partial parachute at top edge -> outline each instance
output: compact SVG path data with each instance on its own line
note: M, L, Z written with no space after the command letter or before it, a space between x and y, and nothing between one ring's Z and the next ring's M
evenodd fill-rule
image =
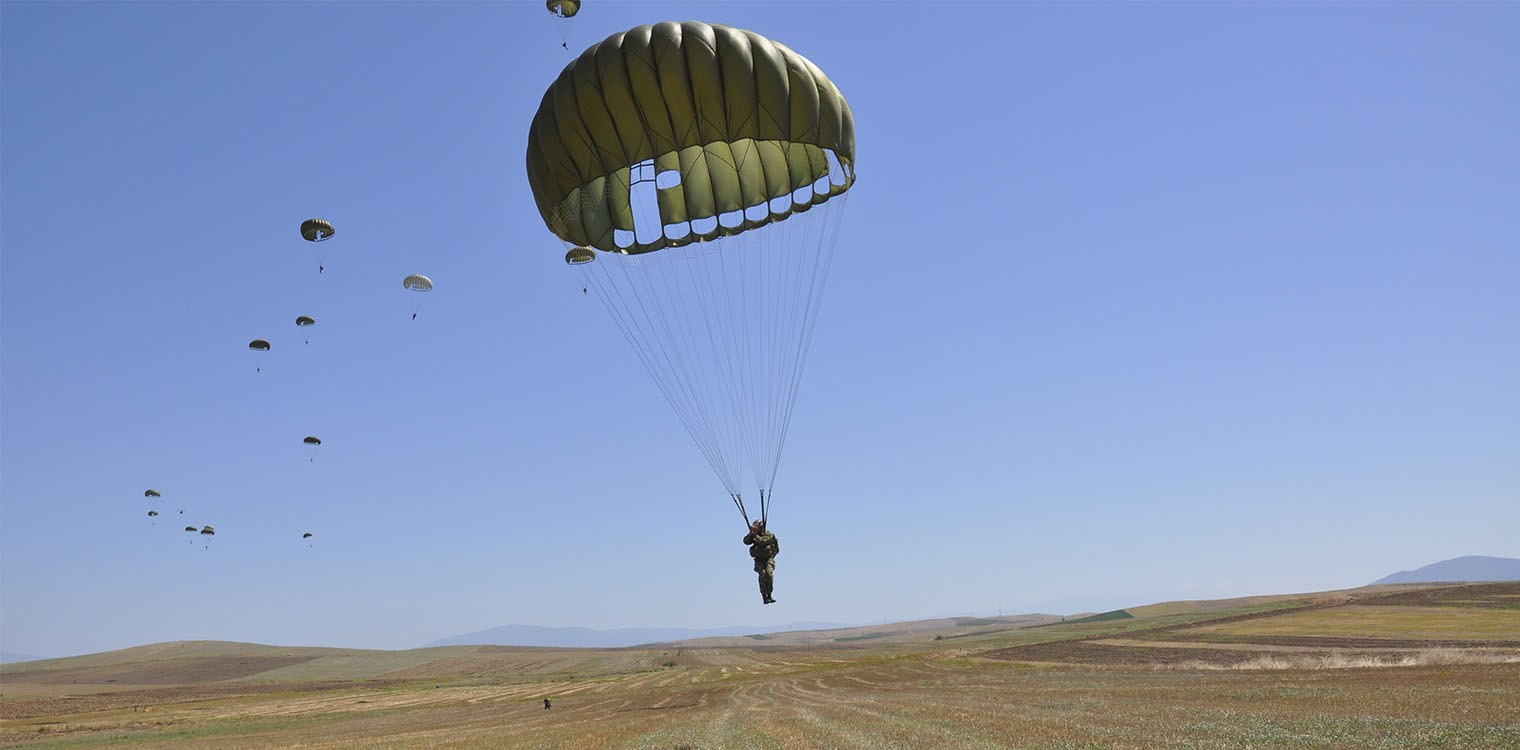
M615 34L583 51L546 91L530 128L526 158L529 183L544 223L567 244L632 255L731 235L788 218L847 191L854 181L855 145L853 116L844 96L818 67L786 46L755 33L719 24L662 22ZM658 187L658 210L663 232L637 237L629 186L652 176ZM826 181L836 165L843 178ZM652 170L637 169L643 162L652 162Z
M550 13L559 18L565 19L573 17L578 13L581 5L580 0L546 0L546 7Z
M335 235L335 230L332 224L326 220L313 218L303 221L300 227L301 236L307 241L318 242L330 239Z

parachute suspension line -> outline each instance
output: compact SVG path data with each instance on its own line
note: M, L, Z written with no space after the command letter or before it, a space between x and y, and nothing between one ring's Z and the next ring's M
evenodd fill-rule
M682 388L666 343L654 334L653 317L639 292L637 281L630 268L639 260L629 256L607 254L596 262L585 264L586 276L595 287L605 306L666 399L720 480L731 493L737 492L737 484L725 473L720 455L710 439L712 428L695 409L695 399L689 389ZM604 266L616 266L626 284L620 285L612 278L613 270Z
M746 526L750 526L750 521L745 508L740 493L731 493L731 497L735 503L745 521Z
M815 209L824 211L818 218L817 256L817 261L808 291L808 311L805 313L793 371L779 435L775 445L783 445L789 430L791 417L814 331L824 289L831 266L842 218L849 195L848 191L833 198L823 206Z

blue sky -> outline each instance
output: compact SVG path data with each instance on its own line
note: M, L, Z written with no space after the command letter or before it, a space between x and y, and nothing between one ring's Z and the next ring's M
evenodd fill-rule
M590 3L563 29L573 50L643 22L696 19L748 28L783 42L820 65L849 98L858 128L858 170L777 483L778 606L761 608L730 501L600 305L585 297L535 210L522 166L527 128L543 91L571 57L541 3L6 3L0 7L3 323L0 358L0 644L8 651L54 656L187 638L397 649L510 622L595 627L863 622L1110 599L1113 603L1342 588L1459 554L1520 556L1520 223L1520 4ZM316 215L338 226L321 275L297 225ZM437 284L415 322L400 278L425 273ZM209 550L189 541L180 518L218 528ZM245 344L257 336L275 344L257 374ZM147 487L164 492L156 526L145 517ZM319 319L307 346L292 321L302 313ZM312 462L300 440L309 433L325 440Z

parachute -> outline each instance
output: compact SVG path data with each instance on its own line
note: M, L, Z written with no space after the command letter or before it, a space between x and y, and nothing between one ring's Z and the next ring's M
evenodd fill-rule
M303 221L300 227L301 236L309 242L320 242L333 238L335 230L332 224L325 220L313 218Z
M189 532L196 532L198 528L192 525L184 527L184 531Z
M429 277L419 274L407 275L403 280L403 287L411 292L426 293L433 291L433 282ZM419 296L413 296L411 308L412 319L416 318L421 306L423 298Z
M305 315L301 315L297 317L295 322L298 328L308 328L313 326L317 323L313 317ZM309 333L304 343L309 344Z
M271 349L271 345L269 341L262 339L254 339L249 343L248 347L254 358L256 366L256 372L261 372L263 359Z
M206 542L205 549L209 549L209 545L210 537L215 536L215 529L210 525L206 525L200 530L199 534L203 536Z
M157 499L162 497L161 493L155 489L147 489L144 493L145 498L153 499Z
M313 534L309 532L303 534L302 538L305 539L310 538L314 535Z
M335 234L335 230L332 224L325 220L312 218L301 223L300 230L301 236L306 240L313 243L321 243L331 239ZM319 268L319 274L325 270L326 249L323 245L317 244L314 252Z
M303 439L303 443L309 445L316 446L320 446L322 442L319 437L313 436L308 436Z
M550 13L556 17L562 19L566 19L574 17L579 11L581 3L580 0L546 0L546 6Z
M580 54L546 91L529 131L526 159L527 177L542 219L567 248L566 262L581 271L587 288L594 289L745 518L741 476L746 465L760 495L759 518L765 518L848 191L856 181L853 115L844 97L817 66L784 45L752 32L717 24L667 22L614 34Z
M160 514L155 510L149 510L147 513L148 517L153 518L151 517L156 517Z

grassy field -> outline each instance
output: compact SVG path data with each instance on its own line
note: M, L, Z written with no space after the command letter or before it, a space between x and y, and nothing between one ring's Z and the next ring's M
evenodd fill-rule
M400 652L276 648L246 644L171 644L0 668L0 746L42 748L477 748L714 748L1520 747L1520 632L1513 620L1520 583L1439 587L1388 587L1271 599L1128 608L1136 617L1049 625L971 619L899 623L804 637L738 638L742 646L693 642L624 649L561 649L461 646Z

